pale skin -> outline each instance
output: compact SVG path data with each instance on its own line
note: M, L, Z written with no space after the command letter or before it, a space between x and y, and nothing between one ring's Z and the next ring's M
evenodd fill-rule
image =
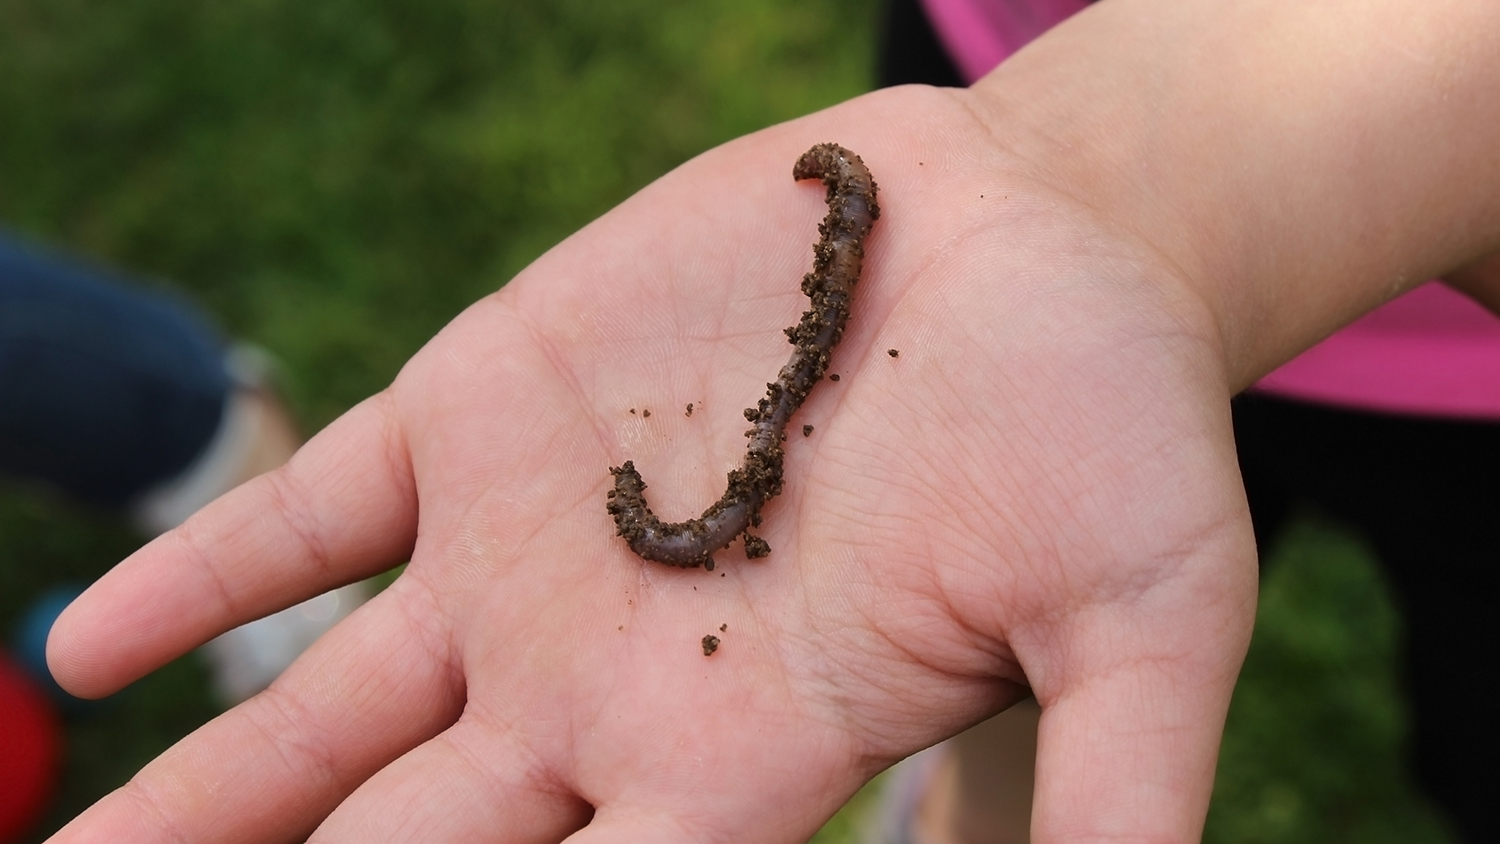
M48 654L63 685L82 695L104 695L227 628L411 558L397 583L326 636L270 689L188 737L52 839L56 842L800 842L878 770L1033 693L1041 704L1033 841L1196 841L1205 814L1224 711L1248 640L1256 595L1255 552L1231 441L1228 397L1323 334L1426 278L1471 265L1500 248L1500 5L1490 1L1108 0L1061 26L968 92L912 88L883 92L733 142L682 166L558 247L449 325L382 391L316 436L287 466L243 486L116 567L58 620ZM728 550L716 573L643 564L618 540L602 507L610 466L629 453L652 481L656 511L676 519L712 497L743 448L741 409L782 357L823 202L820 186L794 185L786 171L802 150L828 140L859 152L880 183L883 212L834 372L794 419L817 430L789 441L786 491L763 511L772 556L749 563ZM679 408L694 401L695 414L628 415L628 407ZM706 659L699 640L713 631L723 643Z

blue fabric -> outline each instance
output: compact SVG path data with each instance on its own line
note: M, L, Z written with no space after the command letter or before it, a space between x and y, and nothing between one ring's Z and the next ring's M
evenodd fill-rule
M81 498L106 505L120 506L155 484L181 473L208 444L217 428L231 384L225 369L222 343L204 321L179 302L140 289L104 269L34 247L0 232L0 473L42 480Z

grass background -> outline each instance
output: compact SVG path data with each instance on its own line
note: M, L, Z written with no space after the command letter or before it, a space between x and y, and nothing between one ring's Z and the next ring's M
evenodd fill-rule
M491 291L557 241L683 160L726 139L855 96L871 85L878 0L344 0L222 0L0 0L0 225L93 257L198 301L231 335L267 346L286 364L286 397L310 431L391 381L403 361L465 305ZM1308 519L1278 545L1266 581L1256 638L1231 714L1206 839L1213 842L1444 842L1441 821L1413 794L1400 764L1405 719L1397 688L1400 625L1370 556L1354 537ZM202 668L190 657L165 668L88 715L70 719L64 787L36 841L125 779L172 742L215 713ZM116 515L87 511L40 490L0 484L0 632L47 585L92 580L139 542ZM857 810L846 810L819 835L824 843L855 841Z

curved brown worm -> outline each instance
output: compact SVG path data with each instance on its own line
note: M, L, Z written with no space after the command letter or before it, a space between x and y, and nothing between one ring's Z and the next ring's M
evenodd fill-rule
M812 301L799 323L784 330L795 349L763 399L743 413L753 425L746 435L750 440L743 466L729 472L726 493L697 518L677 523L665 523L651 512L643 493L646 486L631 460L610 469L615 481L606 506L630 548L641 558L679 567L715 566L711 555L743 533L747 558L767 556L771 547L747 529L760 524L760 507L782 490L785 430L789 420L824 374L849 317L854 285L860 280L864 240L878 216L877 185L859 156L834 143L816 145L798 159L793 170L794 180L821 179L826 186L829 211L820 225L813 270L804 276L800 288Z

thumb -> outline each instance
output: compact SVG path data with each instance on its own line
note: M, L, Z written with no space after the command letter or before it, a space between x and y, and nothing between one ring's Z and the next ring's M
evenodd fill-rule
M1135 603L1124 620L1125 608L1113 609L1084 625L1064 650L1068 655L1055 695L1036 689L1043 708L1039 731L1031 840L1040 844L1087 842L1199 842L1211 794L1220 740L1235 680L1247 648L1254 615L1254 564L1238 606L1224 606L1225 598L1174 612L1152 612Z

